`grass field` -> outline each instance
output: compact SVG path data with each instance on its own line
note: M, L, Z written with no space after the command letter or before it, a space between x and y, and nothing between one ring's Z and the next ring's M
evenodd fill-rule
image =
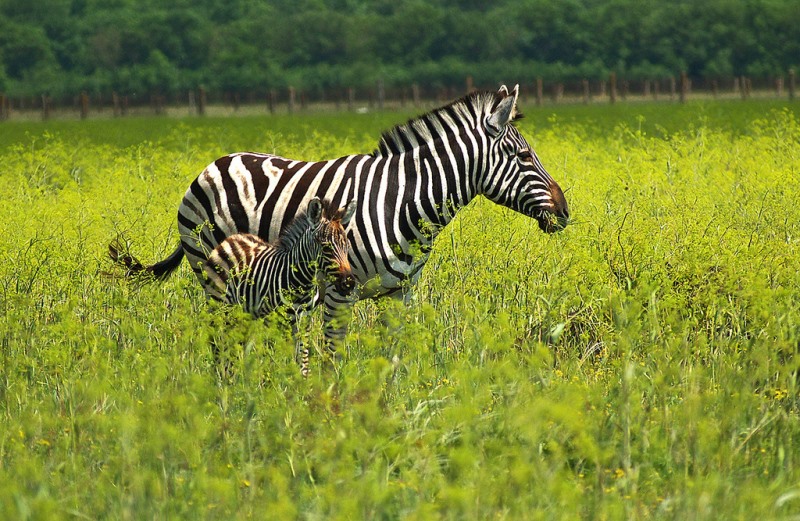
M139 119L0 124L0 519L232 519L236 518L313 519L797 519L800 515L800 157L800 106L766 102L655 104L529 109L519 125L567 196L575 223L562 233L544 236L533 221L479 198L440 235L410 307L389 301L357 305L345 360L335 375L315 366L308 381L299 376L286 332L242 317L226 334L225 346L237 354L230 382L217 379L208 342L223 326L185 265L167 283L135 288L106 277L106 246L118 234L124 234L144 261L162 259L177 243L175 214L184 190L205 165L223 153L253 149L310 160L374 150L381 131L411 115L394 113L212 119ZM319 344L319 317L313 318L310 336Z

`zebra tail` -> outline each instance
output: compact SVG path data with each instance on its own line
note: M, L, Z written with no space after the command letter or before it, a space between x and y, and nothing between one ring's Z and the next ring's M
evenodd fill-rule
M137 259L130 254L127 248L122 245L119 240L117 240L109 244L109 256L114 263L125 269L125 277L129 279L136 279L142 281L149 280L164 280L178 268L184 256L184 252L180 243L176 248L167 258L149 266L145 266Z

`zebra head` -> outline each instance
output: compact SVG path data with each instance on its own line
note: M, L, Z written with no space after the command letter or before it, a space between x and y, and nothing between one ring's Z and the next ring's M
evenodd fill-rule
M504 84L497 92L493 103L484 120L484 128L489 139L488 166L482 189L483 194L494 202L536 219L541 230L548 233L559 231L565 228L569 220L568 206L562 190L545 169L532 148L512 123L523 116L517 111L518 84L510 94Z
M314 239L321 248L321 263L320 267L328 280L332 282L337 291L347 294L355 288L356 281L352 274L348 258L349 250L349 241L346 233L346 229L356 209L356 201L352 200L343 208L336 209L330 204L322 202L317 196L309 201L307 216L310 222L315 226Z

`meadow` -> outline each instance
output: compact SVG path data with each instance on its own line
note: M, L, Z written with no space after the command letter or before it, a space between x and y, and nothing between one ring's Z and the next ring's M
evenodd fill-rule
M121 234L144 262L163 258L177 244L176 209L188 184L212 159L235 150L256 150L311 160L374 150L381 132L412 113L332 114L193 119L149 118L0 123L0 519L483 519L799 519L800 505L800 106L769 102L695 102L679 106L667 103L529 108L518 126L566 193L574 221L563 233L544 235L532 220L478 198L439 236L412 303L361 302L355 310L345 358L336 372L322 370L318 357L308 380L299 376L287 331L241 317L223 336L234 358L231 378L218 378L208 342L224 327L186 266L164 284L134 287L108 276L107 244ZM320 346L319 317L310 317L309 342Z

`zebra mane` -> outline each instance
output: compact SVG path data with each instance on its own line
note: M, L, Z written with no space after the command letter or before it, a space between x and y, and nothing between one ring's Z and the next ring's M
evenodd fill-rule
M280 234L272 245L274 248L286 251L291 250L303 235L313 228L314 224L310 223L307 217L307 210L303 210L302 212L298 213L292 221ZM322 200L322 214L324 219L333 220L337 218L341 218L341 213L330 200Z
M448 120L452 120L457 124L466 128L475 128L484 114L490 113L502 99L495 91L477 91L468 94L443 106L396 126L382 134L378 147L373 153L373 157L388 157L413 150L422 145L429 144L441 137L442 133L435 130L449 127ZM517 111L512 120L522 119L522 114Z

